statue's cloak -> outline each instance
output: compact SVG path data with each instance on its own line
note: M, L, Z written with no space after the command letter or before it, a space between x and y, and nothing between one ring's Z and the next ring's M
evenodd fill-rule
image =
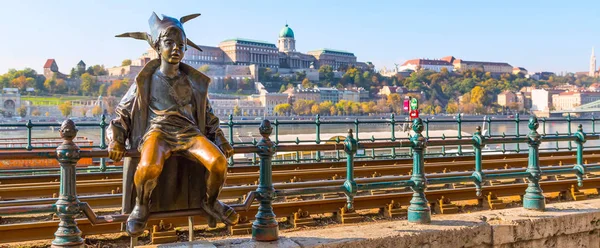
M151 196L151 212L176 210L194 208L200 208L202 202L206 196L206 168L194 160L174 153L165 163L157 185ZM154 59L147 63L136 77L135 81L121 101L116 109L117 117L110 122L107 134L108 142L115 140L124 143L128 149L138 149L149 124L148 111L152 75L160 67L160 59ZM206 137L218 146L227 142L219 125L219 120L213 113L208 100L208 86L211 80L205 75L188 65L180 63L180 71L188 76L193 93L192 106L198 127ZM123 192L122 213L130 213L135 205L136 193L134 182L134 175L140 159L127 157L124 161L123 170Z

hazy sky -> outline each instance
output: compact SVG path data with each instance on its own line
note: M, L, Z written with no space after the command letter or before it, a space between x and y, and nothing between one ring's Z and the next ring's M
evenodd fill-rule
M322 48L331 48L354 52L359 61L372 61L378 69L413 58L439 58L450 55L467 60L475 60L507 62L514 66L524 67L531 71L588 71L592 45L600 52L600 1L415 1L332 1L314 0L292 1L186 1L129 1L105 0L101 1L22 0L18 1L2 1L0 11L1 50L0 73L4 73L10 68L31 67L39 72L47 58L55 58L61 72L66 73L81 59L88 65L103 64L108 67L119 65L123 59L139 57L149 46L143 41L113 37L117 34L130 31L149 31L147 21L153 11L178 18L191 13L201 13L202 16L185 24L187 35L197 44L215 46L222 40L237 37L261 40L276 43L279 31L287 22L295 33L296 49L301 52Z

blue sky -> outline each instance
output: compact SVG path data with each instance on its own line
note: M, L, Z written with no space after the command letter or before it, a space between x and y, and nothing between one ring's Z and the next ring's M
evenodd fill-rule
M354 52L360 61L372 61L378 68L389 67L412 58L439 58L450 55L463 59L505 62L534 71L588 71L592 45L600 52L600 1L405 1L331 1L315 0L293 1L199 1L123 1L111 0L101 1L24 0L1 2L0 29L4 35L0 44L4 50L0 62L0 74L11 68L31 67L39 72L47 58L56 58L61 72L68 73L80 59L89 65L100 64L110 67L117 65L125 58L136 58L148 48L145 42L131 39L115 38L116 34L129 31L148 31L147 20L152 12L178 17L192 13L201 13L202 16L185 24L187 35L197 44L216 46L222 40L238 37L262 40L276 43L279 31L287 22L295 33L297 50L302 52L322 48L332 48Z

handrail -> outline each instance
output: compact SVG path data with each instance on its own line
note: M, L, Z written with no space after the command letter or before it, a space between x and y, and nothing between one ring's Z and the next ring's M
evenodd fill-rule
M537 131L539 124L538 119L533 115L529 120L529 134L521 137L499 138L483 135L480 127L476 127L476 132L469 138L442 139L426 138L423 134L425 122L420 117L413 121L412 129L416 133L409 139L399 139L377 142L370 140L358 140L350 128L342 144L302 144L290 145L278 144L270 139L273 129L270 121L263 120L258 130L262 138L254 145L235 145L235 153L256 153L259 157L260 178L257 190L250 191L243 204L231 205L238 211L246 211L256 199L259 205L258 212L252 226L253 238L259 241L270 241L278 239L278 225L271 207L275 197L320 193L344 193L346 197L345 211L354 211L354 198L359 190L366 190L401 187L411 187L414 193L408 211L408 221L416 223L430 223L431 213L424 193L428 184L474 182L477 194L480 198L484 182L495 179L509 179L528 178L529 183L523 199L523 208L535 210L544 210L545 202L539 182L542 175L576 174L578 186L582 186L585 174L594 171L600 171L600 165L587 166L583 162L583 144L588 140L598 140L600 135L585 135L581 123L574 133L541 136ZM87 203L79 201L76 194L75 165L80 158L103 158L107 156L107 150L81 150L73 141L77 132L74 121L67 120L61 125L60 132L63 142L54 152L16 152L9 154L0 154L0 159L56 158L61 166L60 196L55 204L11 207L0 207L0 214L14 214L48 212L56 212L61 220L53 245L64 246L82 243L81 234L74 220L74 216L83 212L92 224L98 224L125 221L127 214L97 216ZM341 185L332 184L327 186L287 189L275 189L272 180L272 158L277 151L343 151L346 155L346 178ZM380 181L357 183L354 176L354 159L358 149L373 149L382 147L407 148L412 149L413 167L410 179L391 177L389 181ZM453 174L425 179L424 166L424 151L429 146L447 146L450 145L472 145L475 158L474 171L470 174ZM482 148L487 144L506 144L509 143L527 143L529 147L529 163L526 170L508 170L489 172L482 168ZM577 161L573 168L541 168L539 164L539 147L542 142L556 142L559 141L576 142ZM202 214L200 209L152 213L151 218L197 215ZM124 156L131 157L140 156L136 150L128 150Z

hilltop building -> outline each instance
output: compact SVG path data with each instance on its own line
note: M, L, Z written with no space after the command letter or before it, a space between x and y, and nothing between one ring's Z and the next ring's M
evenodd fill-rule
M525 75L525 76L528 75L528 71L525 68L521 67L514 67L512 71L513 74L518 75L518 74Z
M355 66L367 69L369 68L367 64L362 62L357 62L357 58L354 54L350 52L332 49L320 49L303 53L296 51L296 43L295 34L291 28L287 24L279 31L279 36L277 41L277 45L266 41L255 40L243 38L236 38L225 40L219 43L218 47L204 46L200 46L203 51L201 52L193 48L189 47L185 54L183 62L197 68L203 65L240 65L244 66L255 65L259 68L269 68L276 70L280 68L297 69L310 69L311 65L317 69L323 65L330 65L335 70L343 66ZM146 55L151 59L158 58L158 54L153 50L149 49Z
M60 72L57 64L55 60L56 59L48 59L45 63L43 67L43 73L44 77L48 79L49 78L64 79L68 78L66 77L68 76Z
M485 72L495 73L496 74L513 73L513 66L507 63L503 62L493 62L473 61L469 61L456 58L452 56L447 56L440 59L451 63L454 67L454 69L458 71L463 70L475 69L479 69Z
M450 62L442 60L420 59L411 59L403 63L399 68L400 71L410 70L414 71L421 70L432 70L438 72L445 68L449 71L453 71L454 67Z

